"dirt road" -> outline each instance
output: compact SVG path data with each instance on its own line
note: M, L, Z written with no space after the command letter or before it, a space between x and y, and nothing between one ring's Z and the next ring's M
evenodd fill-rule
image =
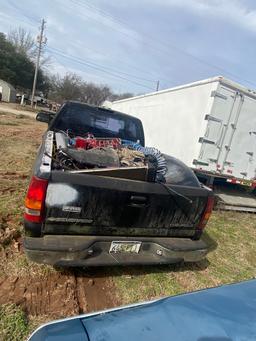
M9 113L17 115L21 115L20 114L33 118L34 118L36 117L36 113L35 113L31 111L25 110L22 108L23 109L19 109L17 105L5 103L0 103L0 112Z

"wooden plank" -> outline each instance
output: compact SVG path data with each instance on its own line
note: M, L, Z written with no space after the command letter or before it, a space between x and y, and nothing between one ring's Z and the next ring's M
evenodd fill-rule
M138 167L130 167L110 168L99 168L80 170L71 171L70 173L83 174L92 174L102 176L112 177L119 178L123 178L133 180L146 181L147 177L148 167L146 166Z

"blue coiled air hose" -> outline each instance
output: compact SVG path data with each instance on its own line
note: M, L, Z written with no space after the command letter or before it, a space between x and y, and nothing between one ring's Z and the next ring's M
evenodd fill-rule
M142 153L146 156L148 156L152 155L156 160L157 164L157 168L156 173L157 181L163 181L163 177L164 177L167 171L167 164L165 159L161 152L157 149L153 147L144 147L139 144L132 141L126 140L122 140L122 145L127 146Z

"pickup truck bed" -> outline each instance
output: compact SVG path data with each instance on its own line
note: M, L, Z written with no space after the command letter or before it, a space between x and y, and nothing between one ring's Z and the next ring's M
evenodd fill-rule
M167 169L164 181L145 181L101 175L80 171L54 169L52 160L54 148L54 129L52 125L45 136L35 164L34 173L28 192L28 199L32 188L42 188L40 211L33 219L33 208L28 201L25 217L25 230L26 234L24 242L26 252L29 258L35 261L49 264L74 266L95 265L170 263L182 261L196 261L204 258L211 247L201 236L204 227L209 217L212 208L213 198L212 191L200 184L192 171L179 161L164 154Z

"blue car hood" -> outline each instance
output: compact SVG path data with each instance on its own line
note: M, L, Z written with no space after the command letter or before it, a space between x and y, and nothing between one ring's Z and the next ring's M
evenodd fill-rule
M71 320L65 320L51 324L43 338L40 335L40 330L37 338L31 338L32 341L38 340L57 341L55 340L118 341L132 341L137 340L144 341L158 341L162 340L185 341L227 341L256 340L256 280L250 280L245 282L213 288L182 295L166 298L153 302L126 308L101 313L89 316L81 316ZM58 338L57 333L54 333L54 329L62 326L64 329L65 323L76 321L77 326L70 326L69 331L74 327L82 338L71 337L67 335L68 338ZM46 327L41 327L41 331Z

